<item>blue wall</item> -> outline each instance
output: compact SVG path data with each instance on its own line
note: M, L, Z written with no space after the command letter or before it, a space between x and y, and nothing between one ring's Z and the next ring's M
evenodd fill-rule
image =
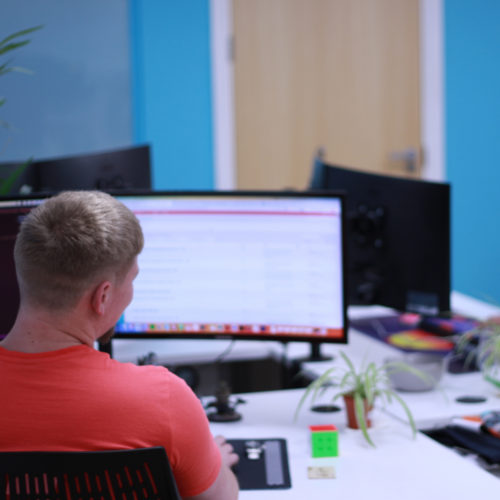
M39 159L123 147L131 144L132 132L130 93L130 69L128 5L126 0L101 1L95 0L2 0L0 20L0 39L17 31L43 24L44 28L30 36L32 43L12 53L12 64L34 70L34 75L11 73L0 78L0 94L8 100L0 110L0 118L12 124L11 130L0 129L0 162L26 159L31 156ZM3 56L1 61L5 62L10 58Z
M453 288L480 299L500 302L500 87L500 2L496 0L446 0L445 4L446 146L448 180L452 183L453 197L452 212Z
M209 0L130 0L131 26L133 99L134 119L134 139L136 143L151 143L153 150L153 180L155 189L212 189L214 184L213 177L213 150L212 117Z

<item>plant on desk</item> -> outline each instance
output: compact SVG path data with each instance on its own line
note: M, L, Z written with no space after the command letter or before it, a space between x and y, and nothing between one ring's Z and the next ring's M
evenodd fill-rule
M340 355L348 368L335 367L328 370L321 376L309 385L299 404L295 414L296 418L305 400L311 395L312 405L320 393L322 394L331 387L337 392L332 398L332 402L343 396L348 416L348 427L357 429L361 429L366 440L371 446L375 446L368 433L368 429L371 425L368 415L373 407L374 401L378 398L384 406L394 399L402 406L407 416L414 438L416 434L416 428L414 420L408 407L401 397L390 388L389 374L397 372L409 372L428 382L428 375L413 367L402 362L391 362L378 366L372 362L357 371L353 363L342 351Z
M477 342L477 347L474 348L467 357L465 363L467 365L471 364L475 355L476 362L480 369L485 380L500 388L500 318L494 318L483 323L474 329L461 335L457 343L457 352L463 352L468 344Z

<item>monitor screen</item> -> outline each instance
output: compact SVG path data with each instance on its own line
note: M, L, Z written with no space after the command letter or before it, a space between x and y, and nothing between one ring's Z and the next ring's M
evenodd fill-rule
M426 315L436 315L450 310L450 184L438 183L372 174L325 164L317 159L314 164L311 189L342 190L346 192L346 203L349 303L361 305L378 304L404 311L410 311Z
M345 295L343 233L343 196L338 194L312 195L301 193L192 193L177 193L121 194L116 197L132 210L140 221L145 237L145 246L138 259L140 271L134 283L134 298L116 326L116 337L121 338L228 338L284 340L345 343L347 339ZM19 223L28 211L42 200L23 199L0 202L0 244L2 252L1 266L9 268L9 279L2 288L2 310L17 311L19 298L12 254ZM0 333L8 333L16 314L0 322Z

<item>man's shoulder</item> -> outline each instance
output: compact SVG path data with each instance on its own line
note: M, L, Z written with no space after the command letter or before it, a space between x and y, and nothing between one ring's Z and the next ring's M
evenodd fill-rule
M128 362L122 362L118 360L112 359L106 354L96 351L91 355L95 360L96 369L106 372L110 375L113 374L122 380L127 379L132 379L145 384L158 383L168 384L178 390L183 391L187 389L190 390L184 380L175 375L164 366L148 365L138 365Z

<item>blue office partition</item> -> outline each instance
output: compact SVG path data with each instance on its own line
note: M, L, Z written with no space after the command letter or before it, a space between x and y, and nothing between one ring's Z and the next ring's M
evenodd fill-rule
M134 138L135 143L148 143L152 146L153 181L155 189L213 189L213 143L211 88L210 31L209 0L129 0L131 35Z
M496 0L445 0L445 73L447 178L452 183L453 193L452 216L453 286L456 290L493 303L500 303L500 63L500 2Z
M7 99L6 104L0 108L0 119L11 124L8 130L0 126L0 161L25 160L32 156L36 159L73 155L130 146L132 140L130 84L129 28L127 0L104 1L100 0L71 1L63 0L4 0L0 6L0 40L17 31L40 25L44 28L23 38L31 38L31 43L0 58L0 65L12 58L11 65L31 69L32 74L13 72L0 77L0 95Z

